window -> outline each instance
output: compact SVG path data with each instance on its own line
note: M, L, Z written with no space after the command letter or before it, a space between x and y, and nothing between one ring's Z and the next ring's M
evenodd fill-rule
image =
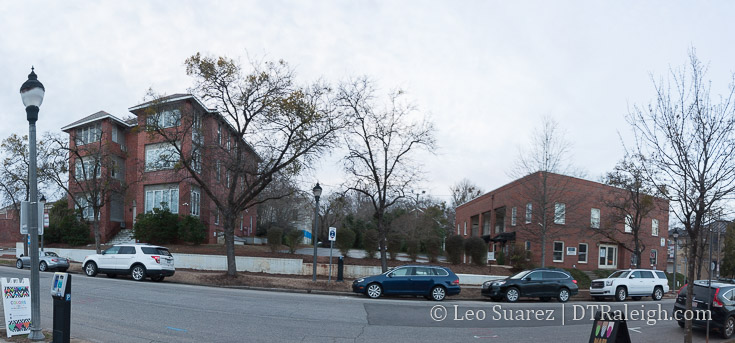
M199 188L194 186L193 185L191 189L190 202L190 214L194 216L200 216L200 210L201 192Z
M160 113L157 113L147 117L147 125L149 129L157 129L173 127L180 125L181 117L181 113L177 108L172 110L167 110Z
M525 277L525 279L530 280L541 280L543 279L543 275L542 272L532 272Z
M82 195L77 196L77 201L81 210L81 215L83 219L92 220L94 219L94 208L90 205L89 197L82 194ZM100 201L99 196L97 200L98 205L101 205Z
M157 143L155 144L150 144L145 146L145 165L146 171L151 171L167 169L173 169L179 159L176 147L168 143ZM176 146L179 146L178 142Z
M530 251L531 249L531 242L529 241L525 241L525 249L526 251Z
M124 131L117 126L118 125L113 125L111 129L111 135L112 141L121 145L125 145Z
M100 162L90 157L85 158L77 159L75 165L75 180L87 180L101 177L101 167Z
M563 262L564 250L564 243L560 241L555 241L553 244L553 261L556 262Z
M467 223L465 220L464 225L464 234L466 237L467 233Z
M457 224L457 235L460 235L461 234L460 225L461 224Z
M659 279L667 280L667 278L666 274L662 271L657 271L655 272Z
M543 271L542 274L544 280L562 280L567 279L570 277L565 274L560 272L552 271Z
M632 231L632 226L633 222L632 217L631 215L626 215L625 218L624 228L624 232L629 233L633 232Z
M652 266L656 266L657 264L657 250L653 249L651 251L651 258Z
M405 267L403 268L398 268L393 271L392 274L394 277L397 276L406 276L410 275L410 269L411 271L412 267Z
M201 173L202 169L202 156L200 148L201 147L195 146L192 151L192 160L191 165L193 170L198 173Z
M433 270L433 274L439 276L448 276L448 272L445 270L441 268L432 268Z
M177 214L179 205L179 195L178 184L167 184L163 185L145 186L145 212L148 213L153 211L153 209L169 209L172 213Z
M216 212L215 219L214 225L215 223L215 225L219 225L220 219L220 214L218 209Z
M117 254L135 254L135 247L129 246L121 246Z
M124 223L124 199L123 195L119 193L113 192L110 197L109 212L110 210L110 221L115 222Z
M641 278L648 279L653 279L654 277L653 272L649 271L642 271L640 272Z
M221 162L219 161L217 161L215 165L216 182L217 181L219 182L221 178Z
M202 119L200 115L195 115L194 120L192 124L192 142L201 145L203 144L202 123Z
M578 263L587 263L588 261L588 244L584 243L580 243L578 246Z
M555 203L555 210L554 223L557 224L565 224L565 204L563 203Z
M600 228L600 209L595 208L591 208L591 217L590 226L593 228Z
M95 123L97 124L93 124L80 128L76 128L75 145L83 145L100 141L102 132L101 133L100 123Z
M217 144L221 146L222 144L222 132L221 123L218 123L217 134L217 138L216 136L217 142Z
M113 157L112 158L112 167L110 171L112 177L119 180L124 181L125 179L125 165L124 160L115 156Z
M517 209L516 207L512 207L511 212L511 226L516 226L517 224L517 219L516 221L517 215Z
M532 219L532 203L527 203L526 206L525 223L527 224L531 223Z
M652 236L658 236L659 234L659 223L657 219L652 219Z
M119 246L114 246L108 249L103 252L103 255L107 255L118 254L119 251L121 247Z

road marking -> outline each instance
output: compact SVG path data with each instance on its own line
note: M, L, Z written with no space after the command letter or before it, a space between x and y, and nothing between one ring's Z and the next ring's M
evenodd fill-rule
M166 327L167 329L175 331L183 332L187 332L187 330L185 329L176 328L172 327L168 326L170 327Z
M479 336L475 335L474 337L475 339L492 338L498 338L498 335L486 336Z
M641 327L636 327L632 328L629 328L629 331L633 331L637 333L641 333L640 328Z

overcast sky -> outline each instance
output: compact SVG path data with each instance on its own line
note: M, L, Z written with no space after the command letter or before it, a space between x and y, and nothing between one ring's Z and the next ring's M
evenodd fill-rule
M665 76L669 68L685 64L689 47L694 46L700 59L708 64L714 94L723 94L735 67L734 2L616 1L165 1L1 1L0 6L0 138L29 132L18 90L33 66L47 91L38 120L38 132L59 131L61 127L101 109L121 118L129 115L128 108L141 102L148 88L167 94L186 92L191 83L183 67L184 60L196 52L246 59L248 55L289 61L303 81L321 78L334 83L352 76L367 75L377 81L383 94L394 88L404 89L418 108L436 123L438 151L424 157L426 182L417 188L432 196L448 200L449 186L466 177L488 192L512 180L507 174L517 156L519 147L529 143L530 135L543 116L553 117L567 133L575 166L587 171L588 179L597 180L624 155L620 137L628 141L632 135L624 117L632 104L646 104L653 96L651 76ZM313 175L302 179L306 190L318 179L329 193L341 182L341 172L334 156L326 158Z

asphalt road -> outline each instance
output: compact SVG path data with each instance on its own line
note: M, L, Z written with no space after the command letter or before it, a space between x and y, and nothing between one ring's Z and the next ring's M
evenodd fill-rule
M510 304L485 301L462 301L449 299L443 302L433 302L417 298L388 298L373 300L362 297L319 295L215 288L167 283L135 282L128 278L109 279L103 276L91 278L76 273L72 279L72 336L95 342L393 342L546 342L551 339L567 342L587 342L592 328L592 302L549 303L525 302ZM653 325L641 320L629 320L628 325L633 342L683 342L683 332L674 321L658 321ZM41 273L42 327L52 327L50 287L52 273ZM642 309L657 310L659 305L668 313L674 301L670 300L627 302L629 312ZM29 277L29 271L0 266L0 277ZM704 342L704 331L695 331L695 341ZM622 305L612 302L604 302L614 310Z

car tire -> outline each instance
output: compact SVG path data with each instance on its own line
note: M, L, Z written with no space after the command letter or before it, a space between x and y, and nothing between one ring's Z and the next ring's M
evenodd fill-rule
M443 301L446 296L446 290L441 286L436 286L432 288L431 292L431 296L434 301Z
M663 290L660 286L656 286L658 287L655 287L652 297L653 300L656 301L660 301L663 297Z
M39 271L40 271L44 272L48 270L48 266L46 262L45 261L41 261L39 265Z
M619 286L616 290L615 297L615 301L621 302L625 300L627 296L627 290L625 287Z
M134 281L142 281L145 279L146 273L146 269L143 265L137 264L131 268L131 275Z
M151 280L155 282L159 282L163 281L165 277L162 275L153 275L155 276L151 276Z
M559 291L557 298L559 302L564 303L568 301L571 296L571 295L568 289L566 288L561 288Z
M379 298L382 294L382 289L381 285L376 283L371 283L373 284L369 284L366 288L365 294L369 297L373 299L375 299Z
M22 260L18 259L16 262L16 268L19 269L23 269L23 264Z
M510 303L515 302L519 299L520 295L518 288L514 287L510 287L506 290L505 295L505 300Z
M639 301L643 298L639 296L634 296L630 298L633 298L631 299L635 301Z
M735 333L735 317L733 316L729 316L725 321L722 328L720 329L721 337L725 339L728 339L733 336L733 333Z
M84 271L87 276L89 277L93 277L97 275L98 271L98 270L97 266L95 262L88 262L84 267Z
M108 278L116 278L117 276L117 274L111 273L107 273L106 276Z
M540 297L540 301L545 302L547 302L551 300L551 297Z

